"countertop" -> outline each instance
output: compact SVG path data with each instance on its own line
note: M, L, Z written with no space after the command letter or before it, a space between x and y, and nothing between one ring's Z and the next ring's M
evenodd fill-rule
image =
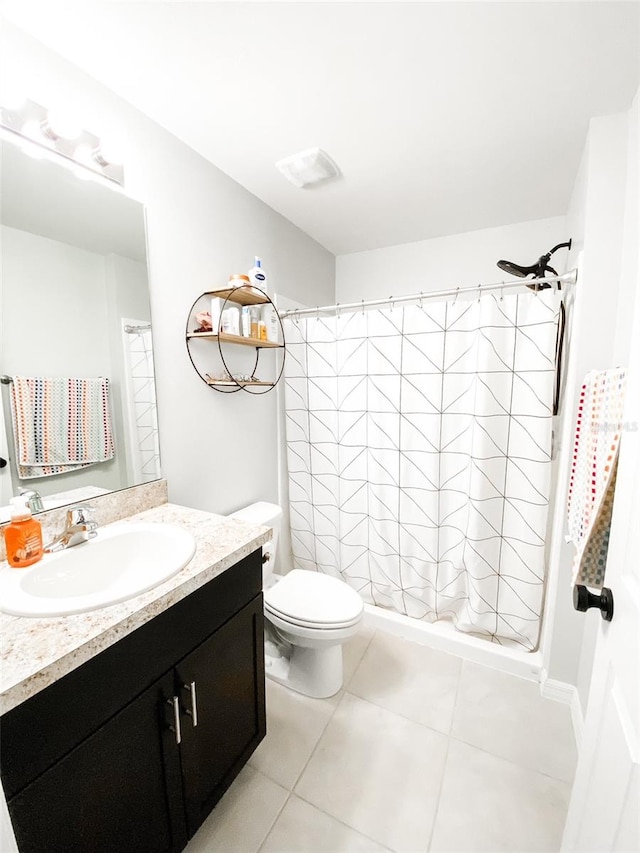
M196 553L188 565L171 578L155 588L127 601L81 614L47 618L18 617L0 613L0 714L10 710L130 633L214 578L262 545L270 538L270 530L229 518L172 504L166 503L120 520L118 524L137 522L161 522L181 527L190 532L196 541Z

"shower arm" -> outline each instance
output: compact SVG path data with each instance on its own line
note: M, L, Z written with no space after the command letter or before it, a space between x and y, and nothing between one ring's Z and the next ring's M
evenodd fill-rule
M556 270L548 265L552 255L558 250L562 248L566 248L571 249L572 240L567 242L559 243L550 250L544 255L539 258L535 278L544 278L544 273L548 271L553 273L554 277L558 275ZM539 289L537 286L535 289Z

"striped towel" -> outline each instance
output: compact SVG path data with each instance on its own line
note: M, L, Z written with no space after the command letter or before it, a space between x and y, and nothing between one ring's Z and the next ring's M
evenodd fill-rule
M105 378L52 378L15 376L11 388L11 398L17 469L20 479L38 478L67 472L111 459L114 455L109 396L109 380Z
M626 369L617 368L603 371L592 371L585 377L579 402L568 498L568 524L570 536L576 548L573 570L573 583L598 588L603 587L615 487L620 438L623 425L623 414L626 383Z

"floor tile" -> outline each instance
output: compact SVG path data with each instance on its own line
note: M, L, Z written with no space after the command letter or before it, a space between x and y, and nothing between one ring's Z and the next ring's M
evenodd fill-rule
M456 738L526 767L568 782L572 781L577 757L569 706L541 697L538 684L466 661L463 662L451 735Z
M320 809L358 831L397 852L425 850L430 837L447 749L447 738L438 732L392 713L346 692L295 788L295 793Z
M362 627L356 635L343 644L343 663L344 685L348 686L363 657L366 652L375 633L372 629Z
M434 853L471 853L475 851L518 853L552 851L559 851L570 793L568 784L522 767L473 747L451 739L443 784L430 850Z
M185 853L256 853L273 825L287 798L289 792L252 768L245 766L234 782L185 849Z
M293 787L304 767L321 735L334 709L333 705L324 701L306 697L268 679L266 683L267 724L267 735L250 759L249 764L289 790Z
M372 640L349 685L349 692L410 719L436 729L446 734L450 731L461 666L460 658L379 631Z
M292 794L260 850L260 853L385 853L385 848L322 812Z

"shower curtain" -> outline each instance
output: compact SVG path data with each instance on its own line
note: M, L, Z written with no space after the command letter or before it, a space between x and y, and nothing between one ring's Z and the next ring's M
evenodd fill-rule
M543 593L545 533L550 483L552 412L559 293L549 291L514 295L485 295L472 301L454 300L285 321L287 352L285 372L286 427L292 544L296 566L340 577L361 593L364 600L418 619L452 621L458 629L499 642L511 641L530 649L537 645Z

